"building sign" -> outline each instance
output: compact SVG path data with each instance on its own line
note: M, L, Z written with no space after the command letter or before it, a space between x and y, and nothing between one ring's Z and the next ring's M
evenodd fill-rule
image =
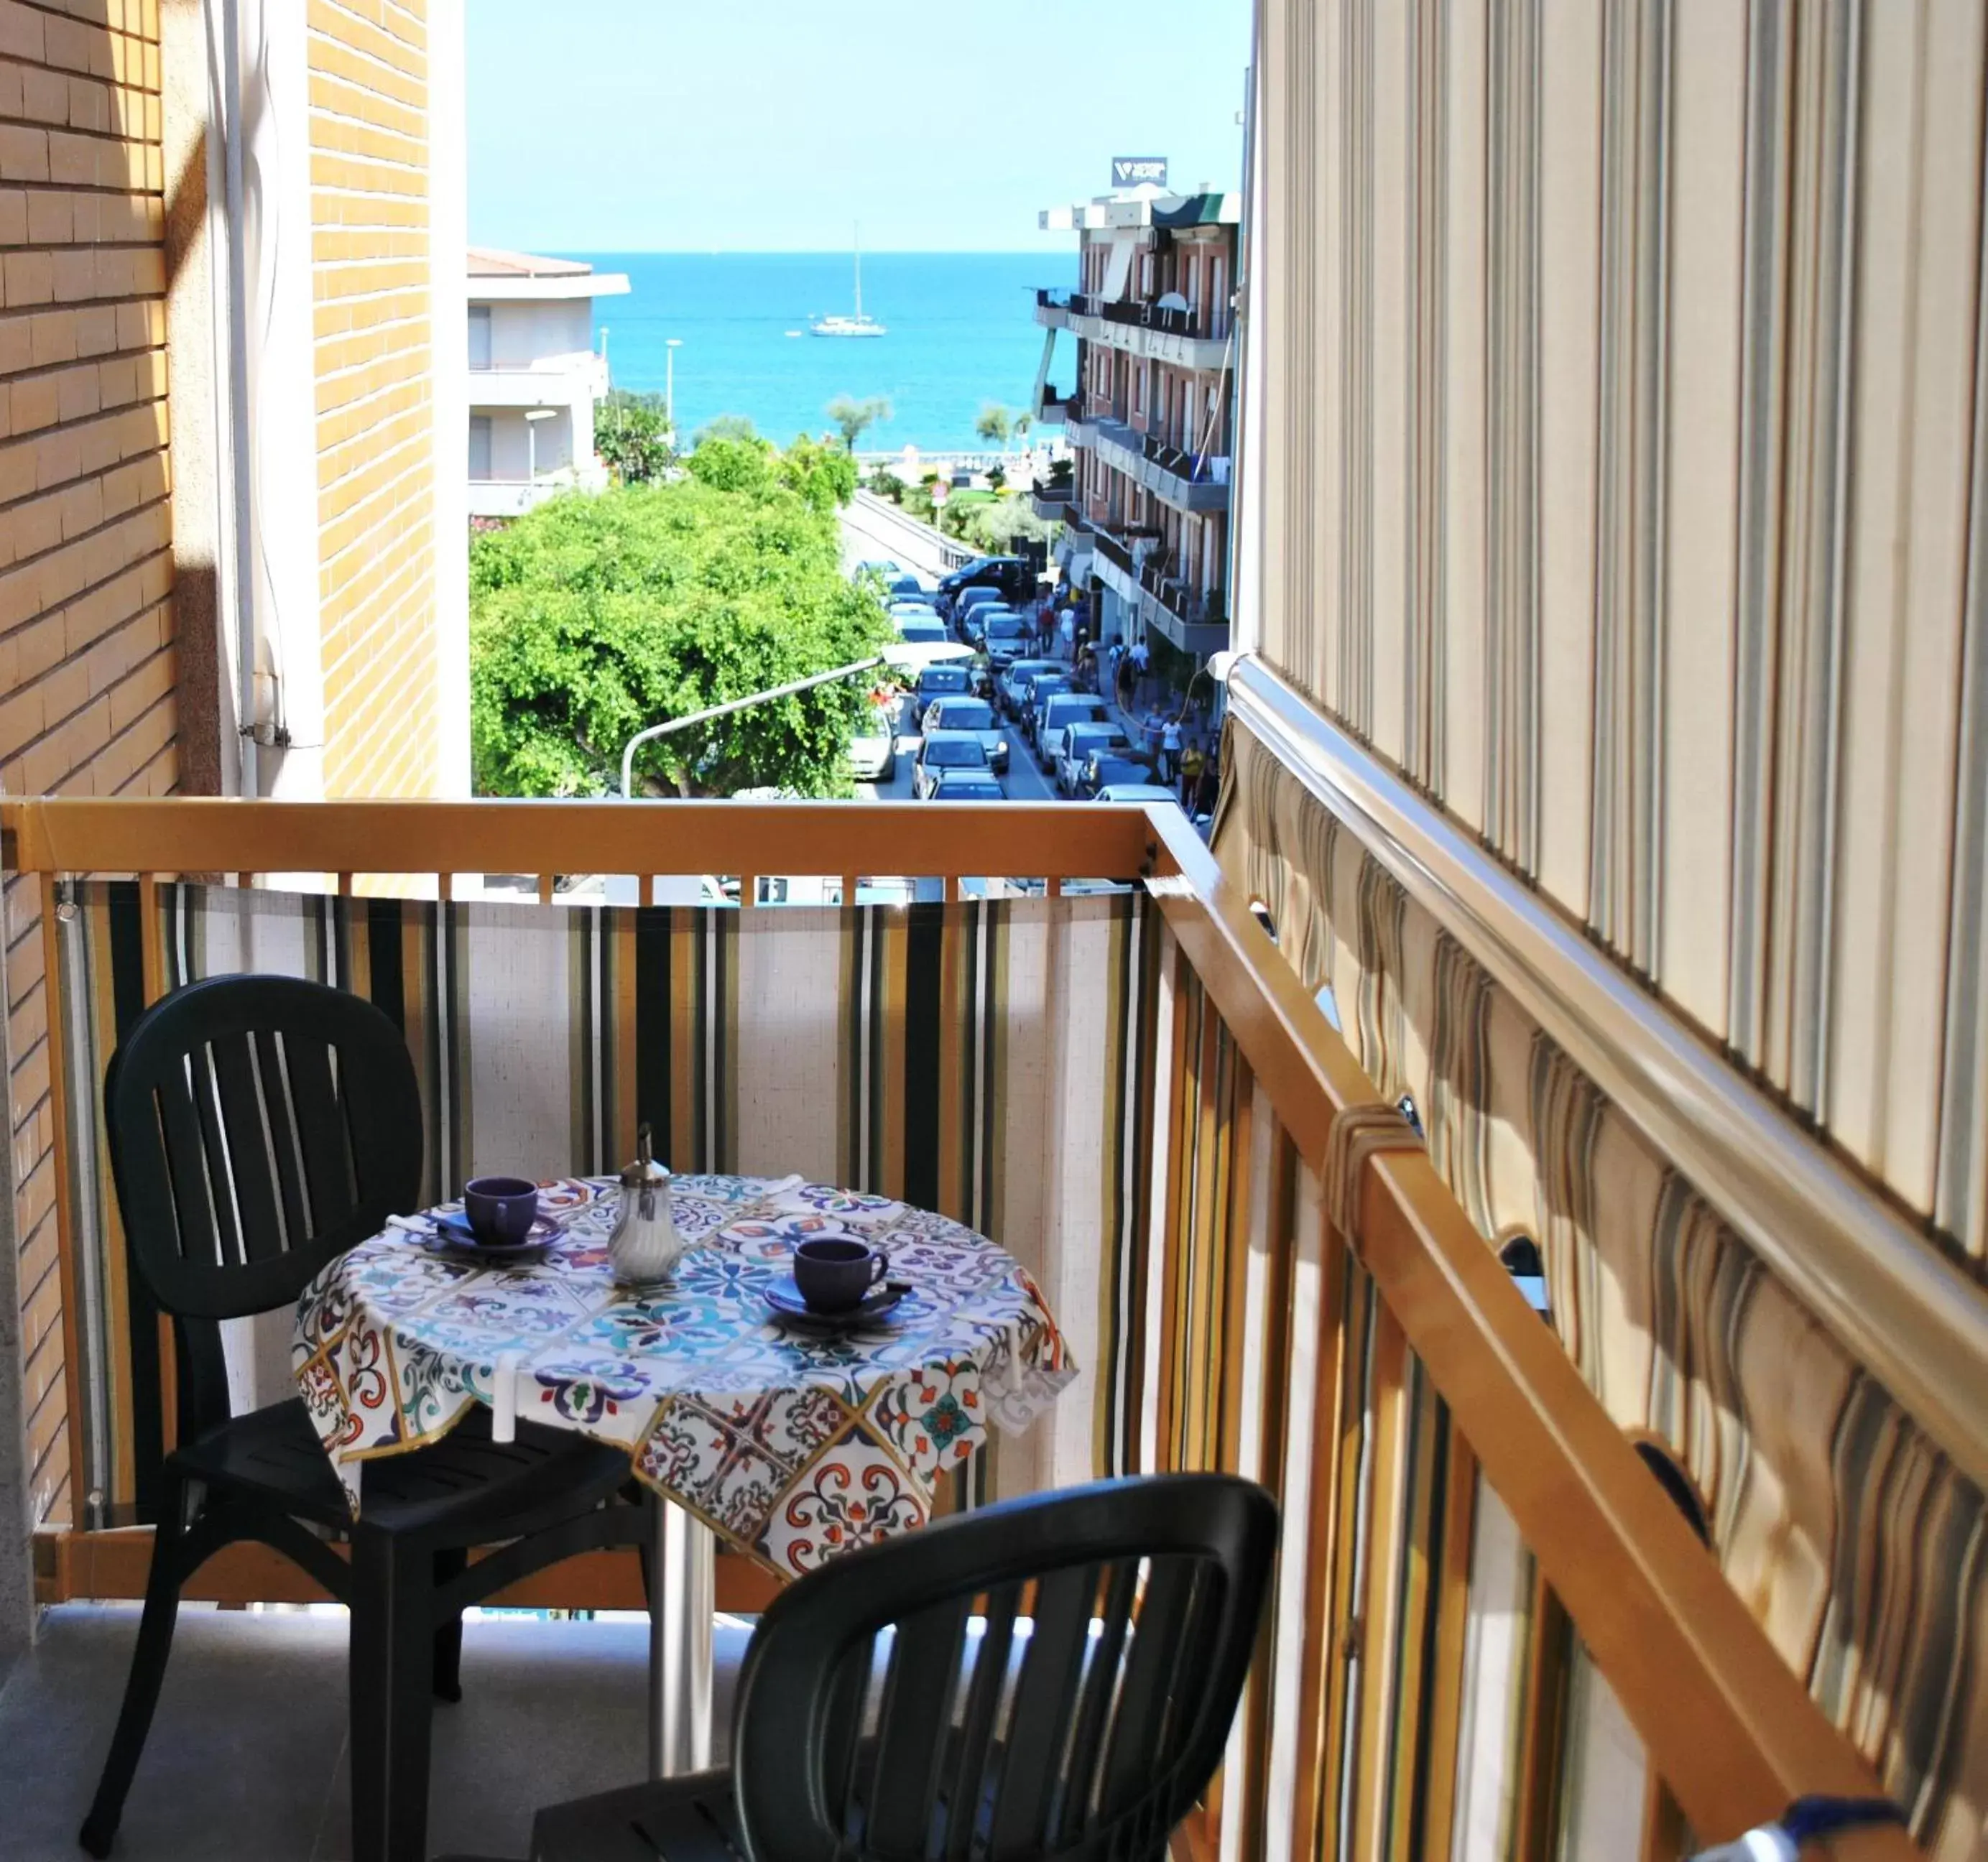
M1148 183L1164 188L1168 183L1168 161L1163 157L1114 157L1112 161L1113 185L1121 188Z

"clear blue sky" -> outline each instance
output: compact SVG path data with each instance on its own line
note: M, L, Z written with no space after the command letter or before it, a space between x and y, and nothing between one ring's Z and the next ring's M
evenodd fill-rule
M1107 191L1113 155L1165 155L1175 186L1238 184L1244 75L1250 48L1248 0L467 0L470 237L479 244L559 251L821 251L847 247L856 219L868 250L1029 251L1070 241L1036 229L1039 209Z

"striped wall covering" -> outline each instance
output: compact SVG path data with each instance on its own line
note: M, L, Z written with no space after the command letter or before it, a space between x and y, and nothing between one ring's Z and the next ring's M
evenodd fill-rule
M1942 1862L1988 1853L1988 1506L1716 1215L1466 954L1434 925L1274 757L1234 727L1225 754L1230 779L1216 847L1226 873L1269 907L1283 949L1309 988L1331 989L1350 1044L1385 1094L1412 1093L1428 1127L1432 1157L1486 1241L1520 1232L1536 1237L1544 1255L1555 1328L1588 1384L1625 1429L1664 1445L1703 1500L1714 1552L1781 1652L1912 1813L1916 1838ZM1480 1506L1471 1634L1479 1651L1519 1632L1480 1592L1523 1593L1523 1549L1486 1544L1497 1509ZM1483 1830L1512 1807L1506 1785L1491 1789L1487 1727L1510 1715L1481 1698L1471 1707L1464 1811ZM1491 1662L1477 1688L1517 1687Z
M1317 1189L1196 978L1162 934L1162 1039L1171 1049L1151 1284L1156 1310L1134 1335L1158 1360L1158 1411L1146 1466L1229 1469L1266 1482L1285 1509L1280 1572L1264 1647L1210 1813L1223 1857L1423 1857L1446 1847L1459 1763L1470 1551L1477 1485L1474 1458L1368 1276L1320 1213Z
M63 931L60 1000L73 1082L100 1083L119 1031L143 1010L144 938L156 938L167 985L244 970L307 975L368 996L404 1029L418 1070L426 1125L426 1197L445 1198L468 1177L502 1168L539 1175L614 1171L633 1155L637 1122L652 1122L673 1168L777 1175L795 1172L938 1208L999 1240L1036 1274L1087 1377L1043 1423L969 1463L956 1502L1087 1478L1135 1462L1138 1398L1126 1328L1143 1310L1141 1247L1151 1181L1157 964L1146 902L1134 894L850 910L547 907L360 899L161 885L156 922L145 925L135 884L80 885ZM87 1416L87 1475L97 1526L147 1518L154 1470L172 1426L156 1320L129 1273L90 1084L70 1124ZM228 1343L238 1408L289 1392L288 1313L238 1324Z
M1253 229L1248 323L1259 393L1245 490L1261 556L1238 574L1260 590L1259 650L1277 671L1417 785L1922 1217L1940 1245L1988 1274L1988 640L1987 8L1959 0L1259 0L1256 132L1265 220Z

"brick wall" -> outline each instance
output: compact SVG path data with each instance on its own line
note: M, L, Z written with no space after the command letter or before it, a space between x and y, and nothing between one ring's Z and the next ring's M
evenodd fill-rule
M157 0L0 0L0 780L8 793L152 794L173 789L177 772L164 336L164 204ZM22 881L8 886L5 904L12 1140L31 1492L37 1516L69 1515L39 894Z
M426 0L309 0L310 96L322 612L327 796L436 793L440 705L434 609Z

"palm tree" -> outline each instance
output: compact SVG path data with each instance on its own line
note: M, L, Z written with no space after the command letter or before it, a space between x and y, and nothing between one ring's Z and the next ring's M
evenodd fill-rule
M1006 407L998 404L989 402L984 404L975 425L976 435L989 445L999 444L1004 452L1007 450L1013 429L1012 416Z
M1026 411L1021 411L1013 415L1013 430L1016 442L1026 447L1027 438L1034 424L1033 417Z
M848 451L853 454L858 438L871 425L890 420L893 414L892 404L888 397L878 397L860 401L845 394L829 402L825 410L827 418L842 435Z

